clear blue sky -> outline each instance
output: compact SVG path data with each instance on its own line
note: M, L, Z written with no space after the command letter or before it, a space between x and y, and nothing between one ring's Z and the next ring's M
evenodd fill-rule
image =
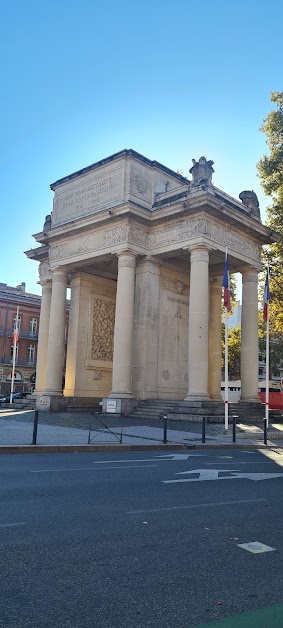
M52 209L51 182L124 148L131 148L174 169L181 169L187 177L192 160L203 155L214 160L214 184L236 197L243 189L254 189L258 194L262 210L269 203L262 193L256 173L256 163L266 150L265 137L258 129L271 108L269 91L282 89L282 36L283 6L281 0L238 0L234 3L221 0L186 1L144 0L140 3L122 1L60 0L16 1L3 4L1 14L1 165L1 214L2 236L0 281L14 286L25 280L29 292L40 292L36 263L27 259L22 252L36 245L32 235L42 229L44 218Z

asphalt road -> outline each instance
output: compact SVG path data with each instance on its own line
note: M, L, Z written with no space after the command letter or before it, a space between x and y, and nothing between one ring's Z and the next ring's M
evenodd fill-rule
M283 518L283 454L270 451L270 457L258 451L205 450L185 453L168 454L168 459L161 458L159 452L103 453L24 455L0 456L0 538L1 558L0 581L0 627L9 628L191 628L283 602L282 560ZM265 544L275 550L256 554L249 552L238 545L256 541ZM268 474L282 474L277 478Z

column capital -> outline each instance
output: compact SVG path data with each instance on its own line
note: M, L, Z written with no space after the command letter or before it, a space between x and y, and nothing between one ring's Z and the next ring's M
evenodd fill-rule
M197 262L199 261L209 263L209 250L210 250L208 246L204 244L197 244L189 246L187 250L190 252L190 256L191 262Z
M54 269L52 273L52 282L58 282L67 283L68 273L65 269Z
M259 271L251 267L251 268L243 270L241 274L242 274L242 281L243 283L247 283L251 282L252 283L257 283L258 281L258 275Z
M130 267L135 268L136 264L136 260L137 254L131 251L123 251L118 253L117 252L118 262L118 268L125 267Z
M41 281L39 282L42 288L42 295L45 294L51 294L52 292L52 282L51 280L47 280L45 281Z

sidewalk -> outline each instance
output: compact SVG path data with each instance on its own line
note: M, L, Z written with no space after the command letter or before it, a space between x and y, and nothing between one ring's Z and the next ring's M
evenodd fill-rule
M121 427L113 423L110 427L111 432L103 429L101 424L91 431L90 445L88 444L90 415L86 413L42 413L39 416L37 436L37 444L34 448L42 447L53 448L78 447L87 449L104 446L113 448L134 447L166 447L163 443L164 432L162 423L156 421L140 420L138 425L126 417L122 435L122 443L120 443ZM167 447L175 448L178 445L182 447L217 447L234 446L232 440L232 426L230 425L226 434L223 424L207 424L206 429L206 444L202 445L201 423L182 423L178 422L173 425L169 423L167 434ZM7 447L15 448L31 446L32 441L34 415L33 411L22 411L10 410L0 410L0 453L7 452ZM236 446L244 447L264 447L262 425L249 425L238 424ZM283 447L283 424L271 424L268 433L268 446ZM110 415L109 423L114 420Z

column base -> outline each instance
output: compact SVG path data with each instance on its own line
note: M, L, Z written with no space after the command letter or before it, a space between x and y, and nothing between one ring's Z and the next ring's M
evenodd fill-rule
M137 404L137 399L130 397L122 397L114 396L111 392L111 395L107 398L103 398L102 403L102 413L124 414L125 416L129 415Z
M221 395L213 394L211 394L210 397L211 401L223 402L223 399Z
M239 400L239 403L257 403L261 403L261 401L258 396L259 395L255 396L251 395L250 396L246 395L248 396L244 395L246 396L241 396Z
M208 393L199 392L195 392L193 393L187 393L187 394L184 400L187 401L210 401L210 397Z
M44 393L43 395L36 397L36 410L51 412L49 411L61 411L65 409L66 403L66 398L64 398L62 394L60 395L56 395L52 394L52 395Z

